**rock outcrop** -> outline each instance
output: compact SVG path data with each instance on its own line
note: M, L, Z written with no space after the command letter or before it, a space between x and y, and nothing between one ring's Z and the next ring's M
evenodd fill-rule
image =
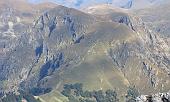
M152 95L142 95L136 98L136 101L139 102L170 102L170 93L168 92L166 93L160 93Z

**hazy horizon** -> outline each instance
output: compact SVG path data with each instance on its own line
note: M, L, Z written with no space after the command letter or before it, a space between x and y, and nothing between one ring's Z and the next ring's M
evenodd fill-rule
M51 2L65 6L69 7L78 8L89 6L95 5L98 4L111 4L121 6L125 6L123 5L128 4L126 3L133 0L87 0L89 1L83 0L27 0L31 3L37 3L35 4L45 2Z

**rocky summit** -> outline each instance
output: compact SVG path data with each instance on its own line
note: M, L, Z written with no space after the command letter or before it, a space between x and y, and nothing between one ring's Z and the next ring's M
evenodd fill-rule
M142 2L149 2L149 4L141 3L140 7L138 5L142 0L136 0L130 8L125 7L113 6L113 4L103 4L84 7L80 9L76 9L48 2L35 4L32 4L25 0L1 0L0 3L0 102L83 102L170 102L170 51L169 24L170 18L168 18L169 2L157 4L162 0L145 0Z

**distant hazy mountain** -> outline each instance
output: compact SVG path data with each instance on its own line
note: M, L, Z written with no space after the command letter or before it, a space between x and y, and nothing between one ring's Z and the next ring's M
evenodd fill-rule
M109 4L113 6L114 7L118 7L128 9L132 8L135 9L144 8L155 5L160 5L160 4L168 2L168 0L88 0L88 2L85 0L47 0L45 1L55 2L55 3L63 5L69 7L78 8L78 9L90 6L101 4ZM34 3L38 3L43 2L43 0L27 0Z
M155 5L159 5L167 2L169 0L114 0L110 3L114 6L124 8L129 9L133 8L131 9L137 9L144 8Z

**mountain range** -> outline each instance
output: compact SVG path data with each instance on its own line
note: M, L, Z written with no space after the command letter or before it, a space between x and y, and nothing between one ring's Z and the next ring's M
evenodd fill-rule
M166 3L170 1L166 0L88 0L88 2L85 0L46 0L47 1L53 2L59 4L69 7L71 7L79 9L91 6L102 4L108 4L113 6L114 7L118 7L128 9L139 9L149 7L155 5L165 4ZM27 0L32 3L36 3L45 2L45 0L31 0Z
M76 97L76 95L73 95L77 101L70 101L70 97L62 93L62 90L72 85L70 90L74 90L74 86L83 84L83 90L91 91L98 90L107 91L110 89L115 91L120 102L143 102L150 96L155 97L153 102L161 102L159 99L170 100L169 89L170 91L170 51L169 47L170 42L169 35L169 2L165 0L139 0L123 2L121 1L113 1L108 4L82 6L86 4L81 4L80 10L73 8L51 3L32 4L21 0L1 0L0 3L0 71L0 94L1 98L8 97L8 94L20 94L24 92L23 98L28 102L30 101L25 97L25 93L28 93L43 102L81 102L80 100L83 96ZM107 101L99 101L94 94L95 100L92 97L92 102L109 102ZM131 100L127 100L127 94L132 96L129 96ZM164 93L160 95L159 93Z

